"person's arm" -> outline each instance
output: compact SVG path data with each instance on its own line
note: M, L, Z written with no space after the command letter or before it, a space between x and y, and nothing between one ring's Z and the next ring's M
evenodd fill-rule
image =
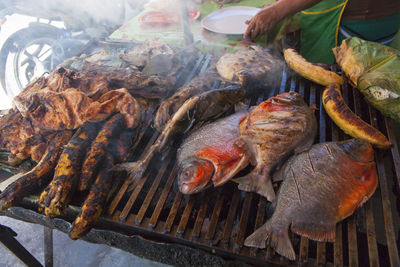
M266 7L259 12L250 20L246 22L249 25L246 30L244 34L244 38L247 39L249 38L253 40L259 35L268 33L277 23L285 18L310 7L320 2L322 0L281 0Z

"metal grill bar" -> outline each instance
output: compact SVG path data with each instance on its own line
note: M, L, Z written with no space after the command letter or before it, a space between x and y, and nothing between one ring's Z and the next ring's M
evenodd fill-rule
M149 224L150 229L156 228L155 227L156 225L161 212L169 193L173 182L175 180L176 174L176 167L174 167L170 174L162 193L156 206L151 217Z
M118 221L135 228L155 234L160 234L172 241L204 249L211 249L226 256L237 258L253 263L263 264L267 261L279 264L293 264L277 254L269 247L263 250L248 248L243 245L246 237L265 223L268 213L266 199L255 194L240 192L235 185L227 185L220 188L210 189L196 195L186 196L171 189L177 174L176 166L166 175L169 171L170 161L163 161L160 169L147 171L145 178L139 181L127 200L123 197L128 186L124 184L114 198L108 210L114 221ZM380 266L379 257L387 253L390 257L391 266L397 266L398 260L397 248L393 222L392 205L389 198L388 170L383 166L383 151L375 151L381 191L377 190L378 195L352 216L337 225L336 232L336 240L334 244L312 241L294 234L291 235L295 250L298 254L298 262L315 265L358 266L368 262L370 266ZM319 122L318 142L335 141L349 138L330 120L323 107L321 99L323 88L298 77L285 67L281 79L281 86L252 100L253 104L279 93L290 91L299 92L310 106L316 105L316 116ZM185 68L179 77L180 83L188 82L199 72L204 72L211 60L211 55L195 57L190 65L193 69ZM346 102L358 115L365 115L366 105L360 93L351 87L343 87L343 96ZM396 180L400 182L400 158L390 119L383 120L389 139L394 145L391 150L391 162L394 166ZM384 223L387 243L387 247L383 244L379 245L376 230L377 224L373 201L378 201L383 208ZM370 109L369 118L374 126L378 127L377 118L374 110ZM154 142L156 137L152 136L149 142L137 147L143 147ZM364 244L359 240L364 237L368 244ZM150 186L149 192L143 190ZM360 223L361 231L356 227ZM166 182L162 182L165 176ZM364 256L368 253L368 259Z
M222 192L222 189L219 190L219 191L217 200L214 207L213 212L211 216L210 222L208 230L206 234L206 238L205 239L208 245L211 245L214 237L218 221L220 216L222 205L224 200L224 196Z

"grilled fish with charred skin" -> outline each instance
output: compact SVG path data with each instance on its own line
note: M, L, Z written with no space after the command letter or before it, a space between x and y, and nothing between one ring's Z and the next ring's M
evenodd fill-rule
M216 66L219 74L225 79L232 82L236 82L244 86L260 89L265 89L265 87L275 87L279 81L277 77L281 72L284 64L282 59L272 54L265 48L258 46L252 46L251 49L245 49L232 53L227 53L219 59Z
M51 175L57 163L58 158L62 151L63 146L68 142L72 135L72 131L63 131L57 133L49 144L44 155L37 165L30 171L25 174L17 180L9 185L0 195L0 210L4 210L17 203L25 196L31 194L41 187L47 185L51 179Z
M162 102L159 107L157 111L156 115L154 119L154 129L155 127L160 133L169 120L174 114L183 104L189 98L202 93L210 90L214 84L221 80L215 68L216 67L211 67L203 74L194 78L188 83L181 87L170 97Z
M227 111L236 103L243 99L246 95L246 90L239 86L234 85L226 88L209 91L193 97L187 100L174 114L163 129L163 131L154 143L138 161L134 162L129 162L117 165L114 168L115 171L126 171L130 174L130 179L134 181L142 176L153 156L161 151L177 134L187 132L195 123L216 118L220 116Z
M206 125L200 128L186 138L178 150L177 162L179 167L178 180L178 186L180 191L185 194L191 194L196 193L202 190L212 181L215 186L219 186L227 182L237 173L247 165L248 161L243 151L233 144L239 136L239 122L248 112L244 110Z
M324 241L334 242L336 233L336 223L353 214L353 212L371 197L377 187L378 179L372 146L363 140L357 139L353 139L341 142L331 142L316 144L309 151L293 156L286 162L277 175L281 176L283 180L278 197L275 211L270 219L245 240L245 246L265 248L267 243L280 254L292 260L296 259L295 254L288 235L288 229L290 225L293 232L317 241L326 242Z
M270 175L271 170L292 153L299 153L308 149L312 144L317 133L317 122L313 112L307 105L298 93L292 92L287 92L270 98L259 105L246 116L240 123L240 136L235 144L245 150L251 164L256 166L251 173L243 177L233 180L239 183L239 189L250 192L256 192L261 195L266 197L269 201L273 201L275 196Z

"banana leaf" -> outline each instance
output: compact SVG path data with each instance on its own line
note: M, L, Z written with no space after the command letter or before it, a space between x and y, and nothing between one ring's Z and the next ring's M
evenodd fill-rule
M400 122L400 51L390 47L374 42L362 40L356 37L352 37L343 41L341 45L333 49L337 62L348 77L353 85L357 87L365 97L368 102L370 103L383 114Z

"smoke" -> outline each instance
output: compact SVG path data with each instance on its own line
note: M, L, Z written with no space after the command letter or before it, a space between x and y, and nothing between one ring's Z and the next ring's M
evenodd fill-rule
M109 32L131 18L139 12L147 1L145 0L115 0L111 1L107 0L39 0L35 1L21 0L13 1L9 0L5 2L6 7L12 7L16 12L30 16L63 21L67 24L69 28L75 29L100 28L102 27Z

